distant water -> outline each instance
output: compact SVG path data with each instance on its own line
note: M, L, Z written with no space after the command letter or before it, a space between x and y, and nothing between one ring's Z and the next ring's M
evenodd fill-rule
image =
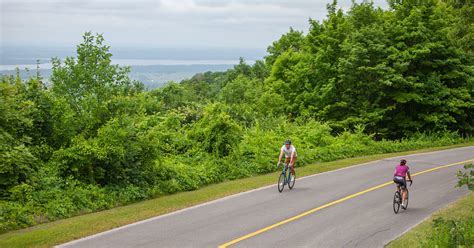
M187 60L165 59L112 59L112 64L117 64L121 66L141 66L164 65L235 65L239 63L239 60ZM16 70L17 67L21 70L28 68L29 70L33 70L37 68L37 64L0 64L0 71ZM51 69L53 64L49 63L40 63L38 65L40 69ZM245 61L249 64L252 64L256 61Z
M242 56L247 64L253 64L255 61L264 57L264 50L260 49L201 48L196 49L194 48L183 49L173 48L134 48L120 47L111 49L112 56L112 64L117 64L121 66L131 66L130 78L136 80L143 82L148 88L153 88L160 87L164 84L170 81L180 82L181 80L189 78L198 73L209 71L225 71L239 63L239 58ZM37 68L36 61L39 60L39 73L47 80L51 74L51 57L55 57L64 58L70 56L76 56L74 48L70 47L49 48L45 47L0 47L0 75L10 75L15 74L16 67L20 69L20 74L22 78L26 78L36 75Z
M240 62L237 60L154 60L132 59L117 59L112 61L113 64L118 64L121 66L131 66L130 78L144 83L147 88L151 89L160 87L170 81L179 82L185 79L188 79L198 73L210 71L216 72L221 71L225 71L233 67L234 65ZM15 75L17 67L20 71L20 76L23 78L34 77L38 71L47 82L52 72L52 67L51 63L44 63L39 65L39 70L37 70L37 65L33 64L11 65L0 65L0 75ZM251 64L255 61L248 61L247 63Z

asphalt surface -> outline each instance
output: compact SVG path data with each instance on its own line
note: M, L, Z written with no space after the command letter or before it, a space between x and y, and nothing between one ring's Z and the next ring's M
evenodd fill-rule
M60 247L217 247L308 211L392 180L393 171L401 157L395 157L298 179L292 191L287 188L280 194L275 185L228 197L208 203L119 228L61 245ZM231 247L382 247L428 217L434 212L468 193L468 189L455 187L457 180L455 173L463 168L461 164L424 173L413 178L408 209L394 214L392 207L392 202L395 185L388 185L343 201L235 243ZM429 153L404 156L407 160L412 174L448 164L474 159L474 146Z

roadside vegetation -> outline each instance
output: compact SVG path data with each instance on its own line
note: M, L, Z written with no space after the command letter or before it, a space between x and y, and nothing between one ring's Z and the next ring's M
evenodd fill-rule
M268 47L268 56L250 66L242 58L239 64L226 72L204 73L178 83L171 82L161 89L145 90L142 83L129 79L129 68L111 64L112 55L102 36L85 33L82 43L77 46L77 55L61 61L54 57L50 84L46 85L39 74L23 80L19 75L2 77L0 84L0 233L79 215L99 211L179 192L196 190L207 185L274 172L276 157L284 139L291 138L298 150L298 166L365 155L404 151L456 144L471 141L474 127L472 28L473 6L456 1L390 1L390 10L375 9L371 3L354 4L347 13L337 9L335 1L328 5L328 18L321 22L312 20L306 34L292 29Z

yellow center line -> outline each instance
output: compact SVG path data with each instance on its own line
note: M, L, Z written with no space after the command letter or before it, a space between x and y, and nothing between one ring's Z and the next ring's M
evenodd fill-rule
M337 200L318 207L310 210L298 215L279 222L246 235L226 243L219 246L219 248L225 248L229 246L267 231L290 222L298 219L320 210L342 202L363 194L370 192L388 185L392 184L394 182L390 181L368 189L359 192ZM474 159L464 161L450 164L446 165L440 166L416 173L410 176L416 176L422 174L440 169L458 165L463 164L470 162L474 162Z

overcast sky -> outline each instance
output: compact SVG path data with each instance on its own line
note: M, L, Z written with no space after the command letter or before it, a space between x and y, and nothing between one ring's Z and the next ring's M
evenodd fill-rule
M323 20L326 15L326 5L330 0L167 0L74 0L70 1L46 0L1 0L1 46L17 45L38 46L71 46L79 44L85 31L103 33L107 43L113 46L182 47L216 47L265 48L284 33L291 27L297 30L308 31L308 18ZM351 0L339 0L339 6L346 10L351 5ZM387 8L386 0L374 0L375 5Z

